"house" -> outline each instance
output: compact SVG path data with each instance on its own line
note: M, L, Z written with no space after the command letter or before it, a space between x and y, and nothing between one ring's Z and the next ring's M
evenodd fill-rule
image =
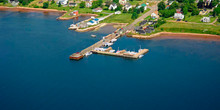
M78 11L79 10L75 10L69 14L72 16L77 16L79 14Z
M117 4L116 3L112 3L111 5L110 3L109 10L115 10L117 8Z
M123 5L124 5L129 1L127 0L119 0L119 3Z
M203 22L210 22L210 17L204 17L200 20Z
M62 5L67 5L68 4L68 0L58 0L57 3L58 5L60 3Z
M103 9L99 7L92 10L94 12L102 12L103 10Z
M182 13L181 10L182 9L176 9L176 13Z
M175 19L181 19L181 21L184 17L185 16L181 13L175 13L174 16Z
M76 7L77 5L77 3L73 2L69 2L69 6L72 7Z
M116 11L115 14L121 14L121 11Z
M10 2L12 6L16 6L20 3L19 2L18 0L9 0L9 4Z
M159 18L158 11L154 11L151 15L151 18L155 19Z
M149 3L147 1L146 5L149 6Z
M88 8L92 6L92 1L90 2L86 2L85 5L86 3L86 7L88 7Z
M145 10L147 9L147 5L143 3L144 4L142 4L139 6L144 7L144 11Z
M126 3L124 6L124 8L128 11L130 11L128 10L132 8L132 6L130 3Z

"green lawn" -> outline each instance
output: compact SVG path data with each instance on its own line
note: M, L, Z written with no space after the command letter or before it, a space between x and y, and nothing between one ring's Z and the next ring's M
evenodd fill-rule
M133 14L127 13L122 13L124 14L115 15L115 14L104 20L103 22L108 23L130 23L134 21L131 19L131 15Z
M117 15L113 15L103 21L103 22L108 23L129 23L129 24L133 22L135 20L131 19L132 14L130 13L124 13ZM140 13L139 16L139 17L143 15L145 13L149 11L150 10L148 7L147 11L146 9L144 13Z
M185 15L185 20L189 22L203 23L205 23L200 20L204 17L208 17L208 15L202 15L204 16L201 15L191 16L191 13L187 13L187 15ZM214 21L216 18L217 17L211 17L210 19L210 23Z
M161 31L174 32L182 32L197 33L209 34L213 34L220 35L220 26L209 25L207 24L208 25L201 24L197 24L183 23L177 22L179 23L173 22L168 22L160 26L157 30Z

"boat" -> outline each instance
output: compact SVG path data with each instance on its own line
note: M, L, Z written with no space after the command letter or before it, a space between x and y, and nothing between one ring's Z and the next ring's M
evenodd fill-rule
M91 37L96 37L96 35L92 34Z
M78 52L76 53L75 53L69 56L69 59L72 60L79 60L84 57L83 56L83 55Z
M89 52L85 53L85 56L88 56L92 54L92 52Z
M108 47L109 46L113 45L113 43L105 43L104 46Z
M117 39L113 39L109 42L113 42L112 43L117 41Z
M139 55L138 59L139 58L141 58L145 55Z
M71 24L69 28L69 29L76 30L78 28L75 24Z

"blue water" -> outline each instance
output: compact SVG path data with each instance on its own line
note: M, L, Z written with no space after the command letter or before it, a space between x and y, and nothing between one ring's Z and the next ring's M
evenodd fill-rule
M106 35L114 31L114 27L106 27L96 32L79 33L71 30L67 30L68 26L73 22L78 22L88 17L81 17L77 20L61 21L55 20L59 15L36 13L26 13L2 11L0 14L0 110L220 110L220 42L210 41L179 39L163 39L141 40L125 37L120 38L113 46L114 49L138 50L140 46L151 50L144 57L138 60L125 59L117 57L98 55L92 55L79 61L70 61L68 58L70 54L81 50L94 43ZM96 34L97 38L91 38L90 34Z

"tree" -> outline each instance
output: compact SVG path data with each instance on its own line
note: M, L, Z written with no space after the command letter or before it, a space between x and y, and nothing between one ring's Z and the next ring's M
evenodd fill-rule
M171 9L167 9L163 10L158 11L161 13L162 17L168 18L169 17L173 16L176 11L175 9L169 10Z
M197 3L198 8L204 8L205 2L203 0L199 0L198 5Z
M181 3L185 0L175 0Z
M158 12L160 10L164 10L165 8L165 4L162 0L160 3L158 3L157 7L158 5Z
M124 7L123 12L123 13L127 13L127 11Z
M58 3L58 7L61 7L62 6L60 2Z
M220 13L220 5L218 5L218 7L213 10L213 16L218 16Z
M220 22L220 14L218 17L218 22Z
M114 3L119 3L119 0L113 0Z
M195 3L191 3L188 8L188 11L191 12L194 10L192 9L197 9L197 5Z
M123 6L121 4L117 3L117 8L114 10L118 11L121 11Z
M133 12L131 17L133 20L137 18L138 18L138 14L135 12Z
M188 7L186 6L185 5L183 9L183 13L185 16L188 12Z
M196 1L194 0L189 0L189 3L194 3Z
M140 7L140 12L143 13L144 11L144 7L142 7L144 6Z
M3 0L3 4L7 4L8 2L8 0Z
M51 2L51 4L54 4L56 2L53 0Z
M212 9L214 7L218 4L219 0L212 0L208 7L208 8Z
M79 5L80 8L85 8L85 2L83 0Z
M43 4L43 8L48 8L49 6L49 2L44 2Z
M170 5L169 9L178 9L179 7L178 3L177 2L173 2L171 6Z
M192 11L192 15L191 13L192 16L200 14L199 13L199 12L198 8L194 8Z

